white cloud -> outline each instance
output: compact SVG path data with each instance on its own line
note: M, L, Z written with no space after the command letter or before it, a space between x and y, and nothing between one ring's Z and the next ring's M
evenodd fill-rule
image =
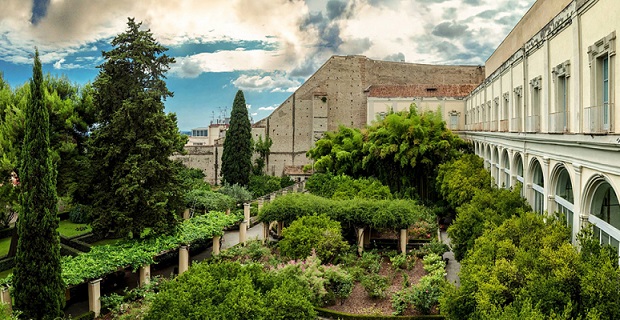
M265 111L272 111L276 109L279 105L271 105L273 106L263 107L258 108L258 110Z
M78 64L70 63L65 63L65 59L63 58L61 58L53 64L53 67L56 69L72 69L81 68L84 67Z
M268 75L264 76L256 75L251 76L244 74L232 81L232 84L242 90L257 91L261 92L267 90L271 92L294 92L300 85L300 81L292 80L279 73L275 73L272 75Z

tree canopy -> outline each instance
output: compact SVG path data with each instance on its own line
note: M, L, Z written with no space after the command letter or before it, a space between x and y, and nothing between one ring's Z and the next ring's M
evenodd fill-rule
M93 230L97 232L112 231L118 235L133 237L139 236L145 228L151 228L155 233L170 232L183 205L180 182L178 176L178 166L174 165L170 157L174 152L183 152L183 146L187 138L178 133L175 114L165 114L163 101L172 94L166 86L165 73L174 59L164 53L167 49L155 41L150 30L140 30L141 24L130 18L125 32L118 35L111 42L113 49L103 52L104 62L94 83L97 123L92 131L89 147L90 163L92 167L92 186L91 199L94 210Z
M434 184L438 165L453 159L459 155L459 151L465 147L465 143L447 128L439 112L428 111L419 112L413 103L408 111L391 112L384 118L361 130L341 126L338 132L325 134L306 155L315 161L314 168L321 172L331 172L335 174L345 174L354 177L373 176L389 187L393 193L405 196L418 196L425 200L434 199Z
M65 286L61 277L60 242L57 230L59 221L57 214L56 175L52 160L50 145L50 116L45 100L41 63L37 49L34 59L33 75L30 86L30 94L25 112L24 140L22 146L19 169L20 177L20 211L17 229L19 237L14 273L14 291L15 307L22 312L24 317L30 319L54 319L63 316L62 308L65 302Z
M243 186L247 186L249 182L252 165L251 161L252 155L252 141L251 126L248 115L247 108L243 92L239 90L236 95L233 104L230 121L230 125L225 137L222 156L222 166L221 171L224 183L232 185L237 184Z

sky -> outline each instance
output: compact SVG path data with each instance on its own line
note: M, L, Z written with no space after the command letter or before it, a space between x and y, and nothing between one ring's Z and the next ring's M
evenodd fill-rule
M39 49L44 72L67 76L73 83L82 84L94 81L103 60L101 52L112 49L110 42L118 34L126 30L128 17L132 17L152 32L156 40L168 48L167 54L176 58L167 75L167 86L175 95L165 101L166 111L176 113L180 130L209 126L211 120L228 116L237 89L243 90L252 120L257 121L266 117L289 96L332 55L364 55L373 59L432 64L465 65L482 65L536 0L240 0L33 0L0 0L0 72L12 88L21 85L31 77L34 46Z

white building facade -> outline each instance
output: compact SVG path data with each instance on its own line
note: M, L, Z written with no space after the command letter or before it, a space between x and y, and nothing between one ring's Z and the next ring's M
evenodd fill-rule
M487 77L465 100L465 129L461 135L473 143L476 154L484 158L486 166L499 186L510 187L521 181L523 187L522 191L536 212L561 212L565 214L567 225L571 228L574 242L580 229L591 226L599 242L620 248L620 205L617 198L620 188L620 115L615 106L616 93L620 93L620 82L615 79L620 73L620 66L616 61L616 30L620 31L620 0L538 0L488 60L485 66Z

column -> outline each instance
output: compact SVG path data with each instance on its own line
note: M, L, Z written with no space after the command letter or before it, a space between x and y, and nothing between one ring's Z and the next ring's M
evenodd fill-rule
M88 283L89 306L89 311L94 313L95 317L99 316L101 311L100 290L100 284L102 279L101 278L93 280Z
M141 287L150 283L150 273L151 273L150 269L150 265L145 265L139 268L139 284Z
M589 212L582 212L582 195L583 191L582 178L582 168L581 164L573 163L574 175L573 193L574 197L574 202L573 206L574 212L573 216L574 230L573 239L576 239L576 235L581 229L589 226Z
M276 199L276 193L274 192L275 193L271 193L270 196L270 201L272 201Z
M188 270L189 264L189 246L181 246L179 249L179 255L178 272L180 276L183 273Z
M363 251L364 233L364 228L358 228L357 231L357 238L358 254L361 255Z
M246 227L248 227L249 229L250 219L250 203L244 203L244 220L247 222Z
M287 194L287 189L283 189L282 192L282 194L283 196Z
M185 210L184 208L183 217L182 215L183 220L188 220L190 217L190 210L191 209L187 208Z
M264 201L263 198L259 198L257 201L257 208L259 214L262 209Z
M212 246L212 256L214 256L220 254L220 242L221 236L217 235L213 237Z
M263 237L262 241L263 245L267 240L268 242L269 236L269 229L270 223L268 222L263 222Z
M247 244L246 243L247 237L247 221L242 221L239 228L239 243L243 245Z
M406 253L406 248L408 240L407 229L401 229L400 232L400 252L402 253Z
M10 295L10 292L8 287L3 287L1 292L0 295L0 301L4 304L6 304L9 311L12 311L12 303Z
M226 215L230 215L231 211L230 207L229 209L228 207L226 210Z
M293 193L297 193L298 191L298 183L295 183L292 187L292 191Z
M547 211L547 214L552 214L552 212L549 212L551 207L549 202L550 200L549 195L554 192L553 191L549 189L551 188L549 179L550 175L550 160L548 157L544 157L542 163L542 168L544 180L544 198L542 199L547 199L547 200L544 205L545 205L544 210Z

